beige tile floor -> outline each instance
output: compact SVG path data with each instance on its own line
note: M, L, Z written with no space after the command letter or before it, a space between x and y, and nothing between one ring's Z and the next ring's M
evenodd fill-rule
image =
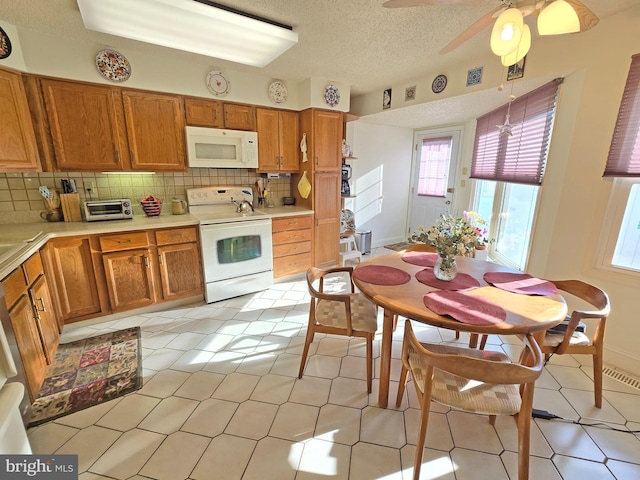
M80 479L234 480L339 479L363 480L411 478L419 411L412 385L400 408L381 409L377 405L377 381L371 395L366 394L364 346L361 340L318 335L313 343L304 377L299 381L297 375L308 315L308 298L304 281L281 283L266 291L212 304L198 304L67 330L63 336L66 341L136 325L142 328L144 386L140 391L30 429L29 436L35 453L71 453L79 455ZM589 358L562 356L552 358L537 384L534 407L562 416L566 421L536 419L532 425L531 479L640 479L640 435L572 422L599 423L622 430L640 430L640 391L606 376L603 409L594 408ZM499 417L494 427L484 417L455 411L433 404L421 475L421 479L516 479L517 447L515 423L511 417ZM454 341L453 333L417 324L416 331L424 341ZM510 337L490 337L489 347L517 356L518 345ZM402 327L394 335L392 378L399 377ZM378 357L380 338L376 340L374 355ZM393 399L398 383L390 385Z

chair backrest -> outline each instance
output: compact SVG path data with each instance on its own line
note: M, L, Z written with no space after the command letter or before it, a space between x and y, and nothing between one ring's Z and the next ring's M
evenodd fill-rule
M540 347L530 334L525 335L524 340L525 352L530 355L529 366L517 363L509 363L490 360L492 352L486 351L486 358L474 358L461 355L436 353L431 351L417 340L409 321L406 321L403 346L403 359L408 358L411 369L420 368L425 372L425 378L431 377L430 372L435 368L468 379L493 384L522 384L533 383L541 374L544 362Z
M586 309L577 309L572 311L563 341L555 348L555 353L560 354L564 353L567 348L570 344L571 337L580 321L584 319L599 319L598 325L595 332L593 342L596 343L603 339L606 320L610 312L610 302L607 293L600 289L594 286L578 280L553 280L552 283L560 290L570 294L593 306L594 310Z
M348 336L352 334L351 307L351 298L355 291L355 286L352 279L353 267L339 267L322 270L316 267L310 267L307 271L306 277L308 289L311 297L310 304L310 318L315 322L315 314L317 302L321 300L333 302L339 302L344 305ZM327 276L348 273L350 292L325 292L325 278Z
M415 251L424 252L436 252L436 248L432 246L427 244L421 243L414 243L416 244L409 245L405 250L405 252Z

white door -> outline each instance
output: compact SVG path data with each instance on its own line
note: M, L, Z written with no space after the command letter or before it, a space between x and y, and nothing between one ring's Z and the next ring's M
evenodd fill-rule
M408 233L409 235L420 226L430 227L442 213L450 213L453 202L456 167L458 159L461 129L439 129L426 132L416 132L410 201Z

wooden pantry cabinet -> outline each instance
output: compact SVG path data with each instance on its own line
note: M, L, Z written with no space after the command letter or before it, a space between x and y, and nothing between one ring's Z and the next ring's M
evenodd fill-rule
M279 278L285 276L304 272L311 266L312 254L312 237L313 233L312 226L313 215L305 215L301 216L290 216L277 218L273 218L272 223L272 237L274 278Z
M20 73L6 70L0 70L0 172L14 172L37 171L41 169L35 134L30 114L26 93Z
M311 108L300 113L300 133L307 133L307 146L309 161L301 164L300 175L292 177L292 190L295 194L297 204L314 210L313 241L313 265L322 268L340 264L339 246L340 216L340 183L342 156L341 146L342 142L343 116L341 112L320 110ZM305 173L311 185L311 193L306 199L302 197L298 189L298 183Z
M256 108L259 161L258 172L279 172L288 173L299 172L299 146L300 142L299 125L299 116L297 112L262 108Z
M58 345L60 332L52 302L39 251L38 251L3 280L2 284L16 347L23 367L27 389L31 402L35 400L46 375L47 369L52 360Z
M44 106L46 111L48 130L53 146L53 171L150 171L185 171L184 110L182 96L126 89L104 85L80 82L41 78L40 82Z

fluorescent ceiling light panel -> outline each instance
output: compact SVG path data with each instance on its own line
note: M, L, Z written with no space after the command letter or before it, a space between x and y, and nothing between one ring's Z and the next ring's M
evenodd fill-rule
M298 35L290 29L193 0L77 0L85 27L89 29L118 36L253 66L264 67L297 43Z

